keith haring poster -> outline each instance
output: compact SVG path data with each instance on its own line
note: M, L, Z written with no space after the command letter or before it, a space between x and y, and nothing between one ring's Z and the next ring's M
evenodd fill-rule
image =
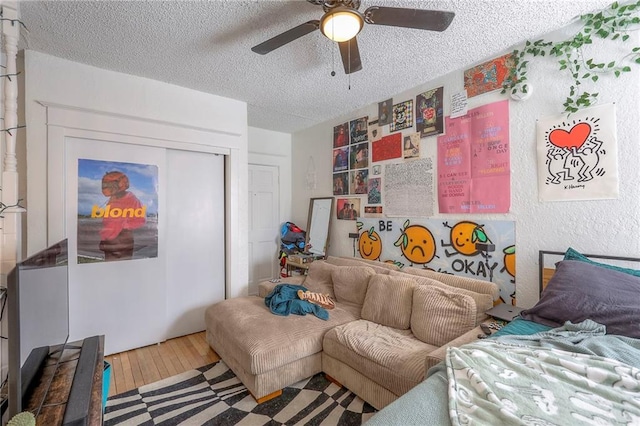
M564 114L540 119L537 123L538 177L539 201L557 201L611 199L618 198L618 178L617 145L615 122L615 104L605 104L576 112L568 117Z
M515 221L481 221L442 219L399 218L395 219L358 217L356 224L359 236L356 257L393 263L401 267L413 267L466 276L493 282L499 286L500 296L503 302L515 305L516 280Z
M464 116L452 119L448 116L446 120L447 135L438 136L437 143L438 171L438 201L440 213L504 213L510 210L510 154L509 131L509 108L508 99L472 109Z
M488 61L464 71L464 87L467 91L468 98L502 88L503 83L512 79L515 72L512 54L507 54Z

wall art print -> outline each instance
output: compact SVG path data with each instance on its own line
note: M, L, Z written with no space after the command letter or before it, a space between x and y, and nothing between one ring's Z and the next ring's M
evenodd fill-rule
M342 172L340 173L333 173L333 195L348 195L349 192L348 187L349 177L348 179L349 172Z
M377 162L395 159L402 158L402 137L401 133L395 133L381 138L380 140L372 142L372 162Z
M378 125L383 126L391 123L392 119L391 113L393 106L393 99L391 98L378 103Z
M433 135L444 133L443 93L443 86L420 94L416 96L416 131L420 133L421 139Z
M84 159L78 159L78 227L77 231L78 263L88 263L108 261L120 261L136 259L153 258L158 257L158 167L154 165Z
M348 123L344 123L334 127L333 132L333 147L336 148L347 146L350 142L349 137L349 127Z
M405 159L420 158L420 133L412 133L404 136L403 151L403 158Z
M499 286L500 298L505 303L516 305L516 278L515 221L505 221L401 218L396 219L359 217L356 223L359 236L356 256L365 259L393 263L401 267L409 266L470 277L494 282ZM495 248L488 252L486 248Z
M390 125L390 131L393 132L409 128L413 126L413 100L409 100L394 105L392 113L392 121Z
M615 104L606 104L581 110L568 116L562 114L537 120L538 184L540 201L558 201L612 199L618 197L618 173Z
M344 220L356 220L356 218L360 216L360 198L338 198L336 201L336 209L337 219Z
M366 116L353 120L351 120L349 124L350 128L350 143L354 144L368 141L368 117Z
M511 52L510 53L488 61L464 71L464 87L467 91L467 96L470 98L488 92L502 88L504 82L513 79L515 71Z
M504 100L472 109L464 116L446 120L447 134L439 136L437 140L438 174L438 201L440 213L504 213L510 210L510 154L509 131L509 100Z

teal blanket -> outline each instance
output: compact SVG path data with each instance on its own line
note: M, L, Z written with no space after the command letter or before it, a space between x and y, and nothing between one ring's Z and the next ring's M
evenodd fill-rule
M640 424L640 353L638 340L605 334L605 327L590 320L577 324L568 323L561 327L529 336L506 336L448 349L446 359L447 374L449 382L449 413L452 425L526 424L547 425L572 425L576 424L619 425Z
M319 306L298 298L297 293L298 290L307 291L307 288L299 285L289 284L278 284L265 298L265 303L272 313L277 315L286 316L293 314L304 316L309 313L314 315L323 320L328 320L329 315L327 310Z

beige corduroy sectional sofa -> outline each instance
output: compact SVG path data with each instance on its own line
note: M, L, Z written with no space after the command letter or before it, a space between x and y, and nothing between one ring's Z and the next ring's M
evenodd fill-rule
M381 409L422 381L427 369L444 359L446 347L460 345L475 340L481 331L479 325L486 317L484 312L492 307L498 296L498 289L495 283L410 267L401 270L392 264L329 256L326 260L312 262L306 276L284 278L281 283L299 284L312 291L330 295L336 302L336 307L330 311L327 322L312 315L300 316L296 315L282 316L272 314L263 299L278 283L265 282L259 285L259 295L224 300L208 308L205 315L207 341L259 402L278 395L283 388L322 371L355 393L376 408Z

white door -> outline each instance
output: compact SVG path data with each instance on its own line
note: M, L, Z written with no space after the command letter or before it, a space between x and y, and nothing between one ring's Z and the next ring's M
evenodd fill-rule
M207 307L225 298L225 252L224 213L225 209L224 184L224 156L206 153L175 150L167 150L166 160L167 168L167 230L166 247L167 297L166 301L167 323L167 339L205 330L204 312Z
M279 266L278 256L280 243L279 238L279 170L276 166L255 165L249 164L249 228L248 232L249 242L249 285L248 290L249 294L257 294L257 284L262 281L274 278L279 275Z
M165 149L120 143L111 141L67 138L65 143L66 159L65 169L66 217L66 233L69 245L69 305L70 341L101 334L105 334L105 353L109 354L144 346L164 340L166 327L166 283L165 271L166 253L160 244L164 236L165 222L162 216L166 206L165 177ZM92 173L83 173L83 178L79 177L79 159L131 164L131 167L157 166L158 196L157 251L133 260L105 261L79 263L76 259L78 252L78 224L83 226L81 249L83 253L88 251L84 244L90 239L84 232L84 222L79 222L82 206L94 204L103 208L105 201L101 188L101 176L112 169L97 164ZM99 228L91 234L94 240L93 249L98 259L102 254L98 244L100 240ZM129 190L141 200L145 198L138 185L131 179Z

